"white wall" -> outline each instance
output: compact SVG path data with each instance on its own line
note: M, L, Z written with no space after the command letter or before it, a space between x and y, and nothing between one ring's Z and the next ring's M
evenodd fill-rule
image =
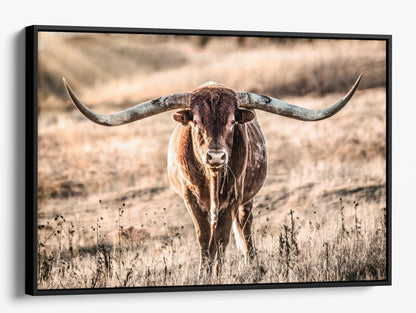
M41 311L46 312L119 312L123 310L144 312L211 311L221 312L227 310L248 312L255 310L306 312L374 312L413 311L415 307L413 299L415 278L413 229L416 216L414 194L416 167L411 163L415 158L416 113L415 90L415 24L416 14L410 1L358 0L334 1L327 0L270 2L259 0L249 2L217 0L198 2L177 0L164 4L160 0L144 1L106 1L102 0L40 1L26 1L16 0L3 2L0 15L1 30L0 85L1 170L1 196L3 200L0 212L2 246L0 250L0 311L5 312ZM24 296L24 170L24 118L24 27L32 24L141 27L164 28L216 29L284 31L393 34L393 246L393 287L383 287L316 289L170 293L37 297Z

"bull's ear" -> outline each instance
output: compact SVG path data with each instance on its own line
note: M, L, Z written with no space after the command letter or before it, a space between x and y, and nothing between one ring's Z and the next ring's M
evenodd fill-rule
M193 120L193 118L192 111L189 109L182 109L184 110L179 110L173 114L173 120L186 126L189 122Z
M239 108L236 113L235 118L238 123L243 124L249 122L250 122L255 119L255 114L254 110Z

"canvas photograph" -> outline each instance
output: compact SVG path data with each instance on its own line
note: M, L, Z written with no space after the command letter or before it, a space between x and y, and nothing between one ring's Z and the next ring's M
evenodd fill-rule
M34 110L33 200L26 210L33 212L31 248L32 283L37 293L123 290L134 291L226 289L388 284L390 280L389 259L390 217L389 94L389 39L380 37L296 35L214 32L77 30L69 28L62 30L47 29L34 32Z

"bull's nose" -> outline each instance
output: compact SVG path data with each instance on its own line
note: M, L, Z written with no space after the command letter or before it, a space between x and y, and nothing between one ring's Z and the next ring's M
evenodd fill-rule
M207 164L214 167L218 167L223 165L227 163L227 155L225 151L223 150L212 150L212 149L207 151L206 160Z

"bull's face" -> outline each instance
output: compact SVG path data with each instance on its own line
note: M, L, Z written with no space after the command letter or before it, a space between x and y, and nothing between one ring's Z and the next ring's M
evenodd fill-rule
M219 86L209 86L198 89L191 94L191 104L189 109L177 111L173 116L174 120L186 126L191 128L194 154L201 163L212 172L216 172L227 164L232 152L234 132L236 125L252 121L255 117L254 111L237 107L237 100L235 92L229 89Z

